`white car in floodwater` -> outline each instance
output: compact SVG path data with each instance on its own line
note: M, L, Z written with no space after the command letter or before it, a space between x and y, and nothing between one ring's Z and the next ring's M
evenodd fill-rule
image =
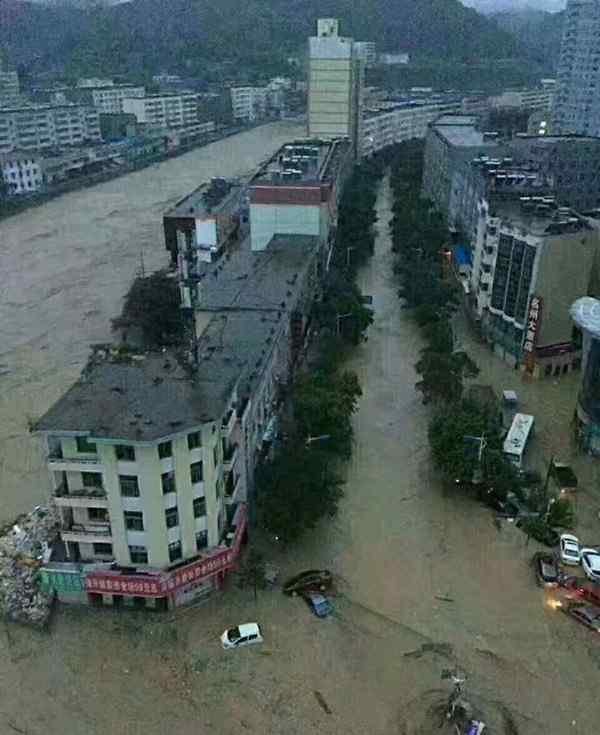
M263 639L261 629L257 623L246 623L226 630L221 636L221 642L224 650L262 643Z
M581 557L579 541L576 536L569 534L562 534L560 537L560 558L563 563L569 565L580 565Z

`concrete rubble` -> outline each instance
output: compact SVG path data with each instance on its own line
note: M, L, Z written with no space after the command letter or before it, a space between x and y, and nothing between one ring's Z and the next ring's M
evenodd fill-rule
M39 589L38 572L49 552L49 544L57 535L57 519L52 509L38 505L32 512L19 516L14 523L0 529L0 612L10 621L42 627L47 623L51 613L52 597Z

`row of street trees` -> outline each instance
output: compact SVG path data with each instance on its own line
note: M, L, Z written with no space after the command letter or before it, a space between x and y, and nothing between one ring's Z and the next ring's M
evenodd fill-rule
M428 434L433 461L446 479L456 486L466 483L477 488L482 499L496 507L505 501L509 493L527 504L530 510L540 514L536 521L528 521L527 532L541 539L547 536L545 529L554 526L569 526L574 518L568 500L548 503L547 482L542 487L541 478L523 477L503 454L501 418L497 402L476 400L464 395L464 380L478 376L478 367L465 352L457 348L452 325L452 316L458 303L454 284L444 269L447 252L447 230L444 220L429 201L420 198L423 158L422 141L411 141L397 146L388 154L391 166L391 184L394 195L393 216L390 225L392 249L398 255L394 270L400 282L399 295L411 311L426 341L415 367L420 376L416 388L433 408Z
M397 253L395 271L401 285L399 296L404 299L426 341L415 367L420 376L415 388L422 393L424 403L432 404L433 412L428 432L433 462L448 480L470 482L476 477L484 493L503 500L508 492L519 487L518 473L502 454L501 429L497 407L469 400L463 394L464 380L478 375L478 367L464 351L457 348L452 325L452 317L458 302L454 285L444 272L445 255L447 246L447 229L443 218L427 200L420 198L423 155L422 141L412 141L396 147L393 157L391 183L394 195L393 217L390 223L393 250Z
M313 315L314 338L306 363L295 379L289 399L285 441L272 460L261 465L258 472L259 522L265 531L287 543L294 542L324 518L334 518L343 494L343 481L338 469L340 461L351 457L353 442L352 415L356 412L362 391L357 375L343 366L349 349L366 339L366 332L373 319L372 311L366 307L356 283L356 270L367 261L374 249L377 185L383 171L381 162L357 165L346 184L339 209L337 234L329 267L324 279L322 299L315 304Z

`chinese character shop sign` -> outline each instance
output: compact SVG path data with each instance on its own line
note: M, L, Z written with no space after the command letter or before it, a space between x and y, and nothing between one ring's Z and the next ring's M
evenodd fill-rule
M523 349L525 356L525 363L527 371L532 373L535 366L535 350L541 317L542 301L540 297L534 295L531 297L527 319Z

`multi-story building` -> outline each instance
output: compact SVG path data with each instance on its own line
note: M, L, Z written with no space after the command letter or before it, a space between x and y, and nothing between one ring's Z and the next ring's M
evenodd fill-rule
M557 77L558 83L552 118L552 132L558 134L574 134L600 136L600 96L597 92L600 88L600 4L595 0L568 0L564 21L562 42Z
M583 450L596 456L600 455L600 301L594 297L585 296L575 301L571 308L571 316L576 328L582 335L582 384L578 395L575 416L578 441Z
M274 238L265 252L253 253L245 242L223 262L203 265L204 270L196 274L177 272L182 289L194 290L192 322L195 334L188 356L168 351L156 353L106 347L97 348L78 382L40 420L34 429L46 437L53 497L60 516L60 538L41 572L43 584L64 600L88 601L93 604L127 604L164 608L184 603L219 586L224 574L235 564L246 529L247 503L253 503L253 470L272 441L280 388L286 384L305 339L311 305L318 291L322 248L318 237L293 236Z
M242 187L225 179L213 179L208 185L204 184L179 201L163 215L163 225L166 248L170 251L172 263L177 264L179 255L180 260L179 269L195 271L198 262L211 262L220 256L223 250L239 230Z
M538 88L514 90L506 90L499 95L491 96L489 99L490 106L497 108L518 108L534 110L550 110L553 102L555 91L551 86L545 85Z
M194 93L175 93L171 94L154 94L138 97L127 97L122 100L122 112L135 114L137 122L147 124L154 127L181 128L199 123L199 95Z
M560 205L566 205L581 211L600 207L600 178L598 174L600 167L600 138L585 136L567 136L547 135L539 136L517 135L510 143L511 154L516 160L520 160L536 167L548 178L553 181L555 195Z
M450 227L459 226L457 212L451 209L451 203L461 200L462 196L452 190L456 180L456 172L463 163L479 156L488 154L495 157L503 154L496 134L479 131L477 116L451 115L444 115L430 125L427 133L424 160L422 195L431 200L442 214L446 216Z
M370 109L363 109L361 152L366 157L390 145L415 138L425 138L429 124L441 115L460 111L460 101L440 101L434 102L416 103L412 102L396 103L392 102L379 104Z
M17 72L11 71L2 71L0 67L0 108L10 106L18 103L20 92L20 86Z
M364 61L365 65L369 67L374 66L377 62L377 46L375 42L358 41L354 43L356 52L360 58Z
M337 221L337 206L345 178L351 169L353 152L349 140L332 141L315 139L295 141L285 145L256 173L249 183L251 250L264 250L274 235L293 234L319 236L323 242L327 241Z
M123 113L123 101L128 98L143 98L146 93L145 87L126 84L113 85L109 86L91 87L85 88L85 96L87 101L101 113L110 114Z
M10 154L0 154L0 174L6 186L9 195L16 195L32 193L40 190L44 184L43 163L39 156L35 156L30 153L23 153L16 151Z
M387 66L404 65L409 64L410 60L410 54L405 52L401 52L397 53L379 53L377 60L379 64Z
M243 86L245 87L232 87L230 90L233 116L235 120L242 120L246 122L253 122L266 116L268 104L268 99L269 91L267 87Z
M111 79L107 78L80 78L77 83L77 87L85 89L94 88L106 88L115 86L115 82Z
M499 194L490 196L479 203L479 218L470 287L470 305L483 335L496 353L513 365L523 368L537 377L561 374L579 366L581 359L581 346L575 338L568 310L575 299L588 293L591 277L600 249L600 234L597 224L568 208L559 207L553 197Z
M352 38L346 38L338 36L338 21L334 19L319 19L317 23L317 36L309 38L308 136L312 138L332 139L346 137L351 141L355 153L359 151L361 137L360 128L362 109L362 91L364 76L364 61L360 58Z
M98 113L94 108L83 105L68 104L56 106L46 105L0 109L0 153L18 150L25 151L57 147L80 145L101 140Z

